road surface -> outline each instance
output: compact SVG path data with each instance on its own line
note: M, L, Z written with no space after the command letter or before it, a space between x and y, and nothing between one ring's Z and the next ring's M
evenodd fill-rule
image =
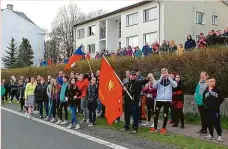
M7 111L1 110L2 122L2 149L111 149L108 147L94 142L69 133L43 124L26 118L9 112Z

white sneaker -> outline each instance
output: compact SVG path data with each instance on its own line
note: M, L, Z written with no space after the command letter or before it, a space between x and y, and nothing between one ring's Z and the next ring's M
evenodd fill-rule
M85 123L86 121L86 119L84 119L80 121L82 122L80 123Z
M27 112L23 115L28 116L28 113Z
M78 124L76 124L75 129L77 129L75 130L80 129L80 125Z
M90 123L89 122L88 127L92 127L93 125L94 124Z
M73 125L70 123L68 127L66 128L71 129Z
M31 119L32 118L30 113L29 115L28 113L28 118Z
M223 142L223 140L221 136L219 136L217 140L219 142Z
M52 123L55 122L55 118L52 118L50 122Z
M19 101L17 101L17 104L19 104Z
M210 135L203 137L206 139L210 140L214 140L214 137L209 134Z
M149 127L152 128L154 127L154 123Z
M62 125L68 124L68 123L65 119L65 121L60 124Z
M47 117L43 120L48 121L49 119L49 117Z
M60 121L59 119L56 124L57 124L57 125L62 123L61 119Z
M39 111L36 111L36 114L39 114Z
M13 102L9 101L9 105L10 104Z
M141 125L146 126L149 124L149 121L148 121L145 123Z
M89 119L87 119L86 124L90 124Z

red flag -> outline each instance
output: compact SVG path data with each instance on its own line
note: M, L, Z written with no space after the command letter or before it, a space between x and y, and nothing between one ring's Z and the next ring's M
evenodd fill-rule
M109 125L113 125L112 124L117 118L121 116L123 111L122 108L122 102L123 104L122 97L122 86L117 77L113 69L110 65L105 58L102 58L101 65L100 73L99 88L99 98L102 103L106 108L106 112L105 116L107 120Z

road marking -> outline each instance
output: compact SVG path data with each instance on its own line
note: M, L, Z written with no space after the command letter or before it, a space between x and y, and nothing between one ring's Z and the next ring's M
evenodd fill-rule
M58 125L36 118L33 117L31 120L33 120L50 126L70 133L86 139L108 147L116 149L128 149L128 148L112 143L95 137L88 135L82 133L75 130L68 129L64 127ZM27 116L26 116L22 113L9 109L10 108L1 107L1 109L7 111L27 118Z

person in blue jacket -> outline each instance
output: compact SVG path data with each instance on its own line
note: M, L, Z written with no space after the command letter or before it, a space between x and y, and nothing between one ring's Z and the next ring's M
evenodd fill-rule
M185 47L184 45L185 50L189 51L193 50L196 46L196 43L194 39L193 40L191 35L188 35L187 37L187 41L185 43Z
M144 55L145 56L149 56L152 52L152 48L149 47L147 42L145 46L143 46L142 51L142 52Z

